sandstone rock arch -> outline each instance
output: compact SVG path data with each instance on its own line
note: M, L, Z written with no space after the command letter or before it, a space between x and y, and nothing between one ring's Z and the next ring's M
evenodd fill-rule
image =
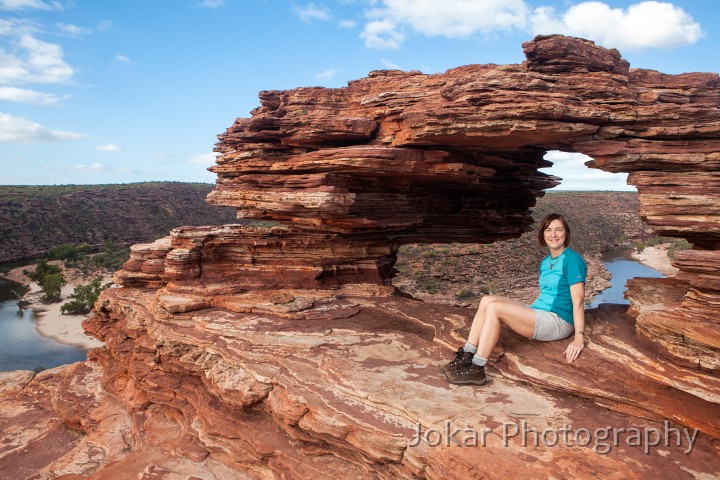
M368 282L387 284L397 245L408 242L487 242L518 235L530 226L529 206L558 180L537 171L548 163L541 158L548 149L583 153L593 158L589 166L612 172L630 172L628 182L638 187L641 216L658 234L689 239L697 248L677 255L678 279L687 282L687 294L679 305L641 314L639 332L681 363L720 372L720 334L717 321L708 319L720 300L720 133L720 81L715 73L664 74L651 70L632 69L616 50L607 50L585 40L558 36L540 36L522 46L528 59L521 65L469 65L431 76L417 72L379 71L339 89L313 88L261 92L261 106L247 119L239 119L220 138L216 189L208 196L211 203L237 207L240 216L279 221L299 229L299 234L346 246L346 258L328 254L314 263L321 286ZM314 285L304 276L301 285Z
M275 227L178 227L162 240L132 247L131 258L115 279L124 287L105 290L85 328L107 344L91 353L89 361L19 386L25 396L41 396L63 422L85 432L89 439L52 465L52 470L111 475L119 470L135 472L146 449L158 466L167 456L197 463L186 470L300 478L444 478L568 476L593 479L613 471L642 477L716 473L720 424L720 253L720 175L720 81L715 73L671 75L630 68L618 53L581 39L548 35L523 44L528 60L520 65L469 65L435 75L393 71L375 72L340 89L310 88L260 93L261 106L219 136L216 187L208 201L236 207L241 216L281 222ZM397 247L406 242L487 242L519 235L530 226L529 206L558 180L538 172L547 149L586 153L594 168L630 172L629 181L638 187L642 217L661 234L688 238L696 248L677 255L678 278L636 282L631 289L631 315L612 307L588 312L589 342L580 363L560 362L562 344L539 347L518 337L504 336L508 351L492 372L493 380L481 395L450 387L437 378L436 364L459 340L469 312L397 298L389 281ZM659 419L702 432L692 456L670 446L658 456L627 446L603 456L576 447L528 449L499 442L497 427L524 414L546 426L572 423L587 428L656 425ZM410 444L414 426L439 427L448 419L497 431L487 447L470 449ZM105 462L86 466L101 450Z
M487 242L518 236L530 227L529 206L559 180L537 170L550 164L542 158L548 150L583 153L593 158L587 165L612 172L629 172L628 182L638 188L641 217L661 235L684 237L696 245L694 250L677 253L678 278L665 281L636 281L630 291L638 336L676 364L720 374L720 251L720 80L716 73L665 74L650 70L632 69L616 50L607 50L586 40L555 35L538 37L522 45L528 60L519 65L468 65L430 76L419 72L377 71L340 89L313 87L260 92L261 106L219 135L216 188L208 197L209 203L237 207L239 217L277 221L281 225L264 230L233 226L209 229L184 227L173 230L172 237L148 246L137 246L119 281L125 285L160 288L159 301L171 313L218 306L242 313L266 291L274 292L267 311L295 312L316 301L336 302L343 294L384 296L393 295L390 279L398 245L411 242Z

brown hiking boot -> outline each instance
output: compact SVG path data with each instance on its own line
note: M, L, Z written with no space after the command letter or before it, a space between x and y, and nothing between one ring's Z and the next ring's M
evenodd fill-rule
M469 364L472 360L474 354L467 352L466 353L462 347L457 351L453 360L448 363L441 365L440 368L441 373L445 374L447 372L456 370L466 364Z
M464 385L484 385L487 383L487 379L484 367L471 363L470 363L455 370L445 372L445 377L450 383Z

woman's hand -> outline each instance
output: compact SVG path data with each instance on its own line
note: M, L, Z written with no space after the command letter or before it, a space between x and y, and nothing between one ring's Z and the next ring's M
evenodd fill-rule
M575 336L574 340L568 346L564 353L566 357L567 362L570 363L574 361L577 358L584 347L584 340L582 334L580 334Z
M570 286L570 290L573 306L573 310L574 328L575 332L574 339L564 352L568 363L573 362L580 354L584 347L585 318L584 313L584 308L585 286L584 282L578 282Z

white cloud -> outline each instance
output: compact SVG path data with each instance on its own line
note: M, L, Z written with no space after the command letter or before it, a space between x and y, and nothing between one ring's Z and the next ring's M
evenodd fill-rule
M27 23L10 21L1 21L0 26L0 36L9 37L9 49L0 48L0 83L11 84L34 83L60 83L68 81L75 72L64 60L62 48L58 45L42 41L36 38L30 33L35 27Z
M388 20L381 20L379 21L372 21L366 24L363 31L360 36L364 41L366 47L380 50L385 49L399 49L406 36L399 30L397 25L393 22Z
M86 165L82 164L74 165L72 168L76 170L89 170L97 172L105 171L109 168L105 164L101 163L92 163L94 164Z
M194 164L196 164L208 167L214 165L216 159L219 154L212 152L210 153L198 154L191 156L188 162Z
M704 34L699 23L681 8L670 3L657 1L644 1L633 4L626 8L612 8L602 1L585 1L572 6L559 15L553 7L541 6L532 11L525 0L373 0L365 14L368 19L360 36L368 48L381 49L398 49L405 39L409 30L431 37L464 38L477 34L488 35L497 32L515 30L525 31L530 28L534 34L548 34L557 33L588 38L605 47L626 50L649 48L672 48L697 42Z
M79 133L67 131L49 129L39 124L31 122L22 118L0 112L0 143L22 143L53 142L69 140L79 140L86 139L89 137Z
M331 19L330 12L326 7L312 3L309 4L304 6L294 6L293 10L303 22L310 23L315 20L325 21Z
M329 68L320 72L315 75L317 79L324 80L329 80L336 76L337 75L339 71L337 69L333 68Z
M33 34L39 32L41 29L40 25L36 24L36 23L26 19L11 18L9 19L0 18L0 35L5 36L18 37L24 34Z
M113 25L113 22L109 20L102 20L98 23L97 30L97 31L104 32L102 31L107 31L111 29Z
M547 160L553 162L553 166L546 169L540 169L545 173L561 177L561 184L553 188L553 190L636 190L627 184L627 173L621 173L617 174L587 167L584 163L592 159L585 154L556 151L550 151L543 157Z
M0 87L0 100L1 100L34 105L47 106L58 105L61 98L55 95L32 90L12 87Z
M48 3L41 0L0 0L0 10L13 10L34 9L47 10L58 9L58 10L62 9L62 5L58 2L54 1Z
M76 172L99 173L108 173L115 172L128 173L134 171L127 167L111 167L103 163L97 162L90 164L78 164L70 167L69 170ZM54 166L46 166L46 168L58 168ZM64 167L60 167L60 168L65 169Z
M366 16L372 20L366 24L361 36L367 47L379 49L390 48L398 49L404 38L403 27L407 27L428 36L442 36L450 38L464 38L477 33L487 34L500 30L507 30L526 27L529 9L524 0L445 0L441 2L436 0L381 0L382 6L367 11Z
M349 29L354 28L357 24L358 23L353 20L341 20L338 24L339 28Z
M99 145L95 147L96 152L97 151L106 152L118 152L123 151L121 147L115 144L102 144L104 145Z
M56 23L56 27L60 33L67 36L76 37L81 37L88 34L92 33L92 30L88 28L70 24Z
M383 65L384 67L388 69L399 70L404 70L402 67L395 63L386 59L383 58L379 60Z
M646 1L630 5L627 9L613 8L602 2L596 1L589 1L574 5L559 16L552 7L538 7L532 15L532 28L534 33L541 34L560 33L590 39L605 47L626 50L653 48L672 48L697 42L704 35L700 24L681 8L669 3L653 1Z
M132 64L133 62L130 58L125 55L121 54L117 54L115 57L116 60L121 63L128 64Z
M547 152L543 159L553 162L554 166L559 166L575 168L586 168L584 163L593 159L585 154L580 153L566 152L553 150Z
M201 7L209 8L211 9L215 9L220 8L224 6L225 0L204 0L198 5Z
M33 81L41 83L54 83L68 80L74 73L73 69L63 60L63 53L62 48L58 45L45 42L28 35L21 37L19 45L27 51L28 55L26 60L26 64L30 71Z

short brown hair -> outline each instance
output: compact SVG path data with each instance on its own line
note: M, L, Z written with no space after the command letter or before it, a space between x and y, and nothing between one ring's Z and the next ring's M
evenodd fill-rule
M544 237L544 232L548 227L551 222L555 220L560 220L566 232L566 236L564 242L564 246L567 247L570 243L571 233L570 228L567 222L562 215L555 213L551 213L544 217L540 225L538 233L538 242L540 246L547 246Z

